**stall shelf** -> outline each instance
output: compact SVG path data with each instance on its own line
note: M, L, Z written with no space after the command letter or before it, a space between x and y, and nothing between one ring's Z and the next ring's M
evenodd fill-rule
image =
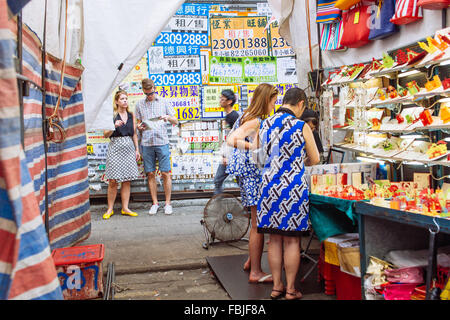
M448 245L450 244L450 219L391 209L377 206L363 202L356 202L354 211L358 218L358 224L360 244L360 256L361 276L366 274L367 266L371 256L382 259L390 250L428 250L428 265L426 268L426 284L428 293L431 284L432 276L435 272L436 268L436 248ZM364 275L361 280L362 297L365 299Z

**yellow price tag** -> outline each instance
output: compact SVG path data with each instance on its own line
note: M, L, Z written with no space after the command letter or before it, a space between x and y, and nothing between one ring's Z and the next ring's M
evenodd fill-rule
M91 145L87 145L87 153L89 154L93 154L94 153L93 146Z
M185 120L189 120L200 119L200 108L198 107L180 107L175 109L178 120L182 121Z
M354 24L358 24L359 23L359 19L360 13L358 10L355 14L354 20Z

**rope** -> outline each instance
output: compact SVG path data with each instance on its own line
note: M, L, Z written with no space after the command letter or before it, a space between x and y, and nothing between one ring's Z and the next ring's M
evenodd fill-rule
M48 133L48 140L57 143L63 143L66 137L66 134L62 126L57 123L58 121L60 124L60 120L57 114L61 103L61 100L63 85L64 76L66 63L66 58L67 36L67 32L68 0L65 0L65 25L64 46L64 50L59 89L58 99L54 110L52 114L48 119L49 128ZM60 139L56 139L54 132L55 128L60 133L61 137Z

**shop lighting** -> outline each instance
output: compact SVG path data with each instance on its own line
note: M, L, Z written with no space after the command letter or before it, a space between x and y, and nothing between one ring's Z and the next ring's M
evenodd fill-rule
M385 163L385 161L373 159L371 158L369 158L358 156L357 155L356 159L363 162L378 163L384 165Z
M422 73L421 71L417 70L410 70L412 71L408 71L404 73L399 74L398 77L399 78L405 77L416 74Z
M425 164L420 162L414 161L410 161L412 162L403 162L403 164L408 165L413 165L422 166Z
M427 138L423 135L413 134L411 135L401 135L400 138L403 139L420 139Z
M444 140L444 141L449 142L450 142L450 137L446 137Z
M445 60L447 61L444 61L440 63L439 62L439 66L445 66L450 64L450 60Z

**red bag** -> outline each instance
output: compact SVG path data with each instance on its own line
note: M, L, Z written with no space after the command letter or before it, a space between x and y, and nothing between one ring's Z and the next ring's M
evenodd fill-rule
M417 5L417 0L397 0L395 7L395 15L389 20L393 23L399 25L407 24L413 22L417 20L423 19L422 8Z
M384 289L383 293L385 300L410 300L411 296L415 289L417 285L418 284L387 284Z
M369 29L368 23L371 13L369 6L365 5L358 4L346 12L343 12L342 16L344 29L341 41L341 45L345 47L354 48L360 47L365 45L369 43L370 27Z
M438 10L442 9L447 8L450 6L450 0L418 0L418 1L417 5L425 9Z

